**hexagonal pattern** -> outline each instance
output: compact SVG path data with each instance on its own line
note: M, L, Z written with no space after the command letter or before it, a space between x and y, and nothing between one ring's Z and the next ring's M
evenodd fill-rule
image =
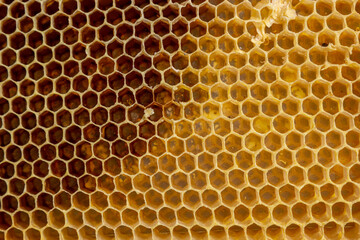
M360 63L359 33L360 29L360 1L350 0L123 0L2 0L0 7L0 239L17 240L133 239L360 239L360 163L360 115L359 111L360 85L359 75Z

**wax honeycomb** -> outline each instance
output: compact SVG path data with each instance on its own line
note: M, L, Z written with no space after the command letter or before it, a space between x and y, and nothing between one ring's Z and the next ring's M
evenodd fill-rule
M359 75L360 53L360 1L349 0L71 0L1 0L0 8L0 240L146 239L360 239L360 155Z

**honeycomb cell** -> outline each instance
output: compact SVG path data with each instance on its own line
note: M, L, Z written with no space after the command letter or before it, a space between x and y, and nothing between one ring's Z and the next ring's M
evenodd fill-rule
M197 37L201 37L205 35L206 33L206 26L202 21L196 20L190 23L190 32L193 36Z
M284 233L282 228L276 225L273 225L269 226L266 230L267 237L268 236L272 238L275 238L280 237L280 238L284 237Z
M273 213L275 220L279 222L280 223L286 223L289 219L288 214L289 209L285 205L279 204L273 209Z
M267 173L267 179L269 183L275 186L281 186L284 182L285 178L284 175L285 175L283 170L279 168L275 167L277 168L270 169ZM266 194L267 190L273 189L271 188L263 191L265 191Z
M342 234L342 230L340 226L334 222L330 222L324 226L324 230L326 227L326 230L324 232L325 236L334 238L339 237L340 234Z
M164 197L165 203L171 207L173 207L175 208L179 206L181 201L181 198L180 193L172 189L168 189L170 190L166 191Z

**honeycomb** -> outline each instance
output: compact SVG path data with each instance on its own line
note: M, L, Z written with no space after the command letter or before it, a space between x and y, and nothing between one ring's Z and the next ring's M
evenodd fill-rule
M360 82L359 78L360 50L360 1L345 0L131 0L1 0L0 8L0 240L143 239L360 239L360 116L359 112Z

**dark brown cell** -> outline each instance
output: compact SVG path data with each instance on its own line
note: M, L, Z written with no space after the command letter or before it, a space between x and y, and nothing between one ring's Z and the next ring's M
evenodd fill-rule
M44 132L44 130L40 128L37 128L31 132L31 141L36 144L39 145L43 144L46 140L45 130Z
M63 30L64 29L69 25L69 17L63 14L59 14L54 17L54 27L59 30Z
M68 78L64 77L59 77L61 78L58 78L55 84L55 88L58 93L64 94L68 92L70 88L71 84L70 80Z

